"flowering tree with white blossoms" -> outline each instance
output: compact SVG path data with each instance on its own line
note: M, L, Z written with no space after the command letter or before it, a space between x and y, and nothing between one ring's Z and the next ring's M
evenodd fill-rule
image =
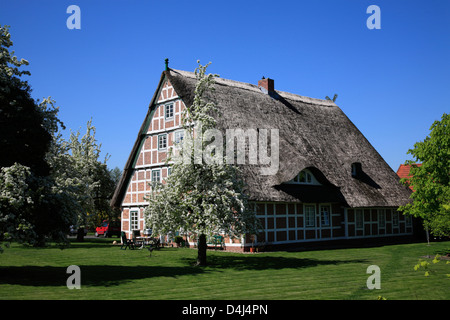
M260 224L253 211L249 209L246 196L243 191L244 185L237 166L226 163L226 159L222 154L211 147L209 131L215 130L216 122L214 117L219 111L211 97L214 90L214 79L216 75L210 74L206 75L206 70L209 64L202 66L199 62L199 66L195 71L197 80L194 99L192 106L184 110L182 116L182 123L185 130L182 147L173 149L168 159L171 163L171 174L166 178L165 182L152 185L152 192L147 199L150 205L145 209L146 224L157 234L166 234L172 232L180 231L192 233L198 235L198 252L197 265L206 266L206 254L207 244L206 237L218 233L223 233L233 236L256 233Z
M2 243L8 244L13 241L41 246L50 240L64 245L68 245L67 234L70 225L78 225L85 222L87 212L94 213L108 207L108 197L115 187L105 162L99 162L100 147L95 138L95 128L89 120L86 134L81 138L79 132L71 134L69 141L63 141L60 129L65 129L64 124L57 117L59 109L50 97L38 102L31 97L31 86L20 77L30 75L30 71L22 71L18 68L29 64L26 60L17 58L9 48L13 45L8 26L0 26L0 252L3 252Z

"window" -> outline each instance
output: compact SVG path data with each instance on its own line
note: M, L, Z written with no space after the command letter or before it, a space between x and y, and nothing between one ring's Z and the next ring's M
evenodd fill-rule
M352 163L351 166L351 171L352 177L356 177L360 176L362 170L361 163Z
M399 219L398 212L394 212L392 216L392 222L394 227L397 227L399 222Z
M130 214L130 231L137 230L139 229L138 216L138 211L131 211Z
M174 144L178 144L183 141L184 135L184 130L179 130L174 132L174 136L173 140Z
M307 184L312 184L314 180L312 175L309 171L305 170L302 170L293 180L294 183Z
M167 148L167 134L161 134L163 135L158 135L158 150L163 150Z
M357 171L356 164L352 164L351 166L352 176L356 176L357 175Z
M158 169L156 170L152 170L152 174L151 178L152 184L155 183L161 182L160 181L161 176L160 174L160 170Z
M305 208L305 223L306 227L314 227L315 225L315 206L313 205L305 205L304 210Z
M168 104L166 104L165 107L165 118L166 120L173 119L174 113L174 104L172 103Z
M379 228L385 228L385 210L382 209L378 209L378 222Z
M406 225L407 227L411 227L412 225L412 219L411 215L405 215Z
M357 229L362 229L363 227L363 211L361 209L357 209L356 212L355 216L356 226Z
M321 205L320 208L321 222L321 226L330 226L330 215L331 209L329 205Z
M168 167L167 170L167 175L169 176L171 173L171 167Z

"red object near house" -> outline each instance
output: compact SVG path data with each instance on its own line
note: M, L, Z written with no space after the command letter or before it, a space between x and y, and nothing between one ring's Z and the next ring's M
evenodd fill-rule
M120 236L120 232L121 232L120 228L120 224L116 222L110 222L106 220L104 220L102 224L98 227L96 229L95 236L97 237L101 235L105 237L110 237L113 235Z
M411 178L410 171L412 165L405 165L401 164L397 171L397 175L401 178ZM420 167L423 164L416 164L416 166ZM413 191L415 191L410 185L409 188Z

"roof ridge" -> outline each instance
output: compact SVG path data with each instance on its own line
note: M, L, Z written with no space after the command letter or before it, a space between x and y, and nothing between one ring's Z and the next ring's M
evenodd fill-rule
M284 91L278 90L274 91L284 98L311 104L326 106L337 106L333 101L305 96L300 95ZM222 85L227 85L251 91L257 92L261 92L258 86L254 84L243 82L225 78L219 76L215 78L217 84ZM186 77L192 78L196 78L195 74L194 72L174 69L169 70Z

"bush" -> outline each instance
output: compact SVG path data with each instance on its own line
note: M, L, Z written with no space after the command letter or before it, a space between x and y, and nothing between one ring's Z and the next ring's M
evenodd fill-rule
M175 239L175 243L176 243L178 247L182 246L182 244L184 241L183 237L179 236L176 236Z

